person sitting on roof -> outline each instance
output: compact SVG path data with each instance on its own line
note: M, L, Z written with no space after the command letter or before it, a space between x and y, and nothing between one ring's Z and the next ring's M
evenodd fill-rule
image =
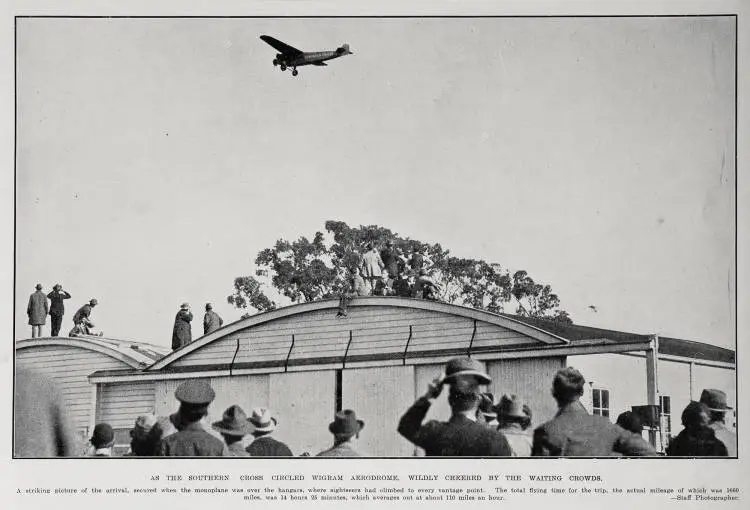
M359 268L354 268L351 278L347 282L347 287L342 292L340 296L337 317L346 317L348 312L348 306L351 300L356 297L367 296L368 294L368 290L365 282L360 273Z
M440 290L440 285L432 278L428 274L427 270L423 269L419 271L419 275L414 286L414 297L437 301Z

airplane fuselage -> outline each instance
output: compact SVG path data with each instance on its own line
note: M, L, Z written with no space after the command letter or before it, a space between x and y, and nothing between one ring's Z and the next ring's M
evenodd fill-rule
M344 55L342 53L335 51L324 51L320 52L306 52L297 57L286 60L285 59L280 60L290 67L296 67L308 65L312 65L339 57Z

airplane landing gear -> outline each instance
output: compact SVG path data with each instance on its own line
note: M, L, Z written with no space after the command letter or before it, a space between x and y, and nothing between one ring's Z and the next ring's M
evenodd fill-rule
M273 65L276 66L279 64L278 60L276 59L273 60Z
M292 70L292 75L295 76L299 75L298 74L298 71L295 69Z
M287 67L284 63L281 63L280 67L281 71L285 71Z

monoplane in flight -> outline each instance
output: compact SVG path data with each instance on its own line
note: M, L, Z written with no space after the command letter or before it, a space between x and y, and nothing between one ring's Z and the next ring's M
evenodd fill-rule
M281 71L285 71L288 67L292 69L292 76L298 76L297 67L307 65L326 66L325 61L341 57L352 53L349 49L349 45L345 44L333 51L309 52L303 52L276 39L270 36L264 35L259 37L265 42L280 52L276 56L273 61L273 66L280 66Z

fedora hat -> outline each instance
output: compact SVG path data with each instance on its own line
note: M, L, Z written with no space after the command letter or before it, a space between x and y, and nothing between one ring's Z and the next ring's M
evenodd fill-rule
M214 422L211 427L220 433L232 436L245 436L251 432L251 428L244 411L238 405L233 405L224 411L221 421Z
M703 404L711 411L717 411L722 412L733 409L727 404L727 397L725 392L717 389L704 389L701 394L700 401Z
M451 383L457 376L475 376L480 384L490 384L492 380L484 371L482 364L476 360L466 357L453 358L446 364L445 375L443 379L443 383Z
M357 419L355 412L353 410L345 409L347 410L340 411L335 414L334 421L329 424L329 431L334 434L339 434L346 435L344 434L354 435L363 429L365 425L364 421L360 419Z
M253 427L255 432L270 432L276 429L277 421L272 415L271 410L264 408L254 408L251 416L248 420Z
M190 308L190 307L189 303L186 302L181 304L181 309L186 309Z
M502 397L497 407L498 414L503 418L514 418L525 419L530 417L524 412L524 404L522 400L515 395L509 395L505 394Z

